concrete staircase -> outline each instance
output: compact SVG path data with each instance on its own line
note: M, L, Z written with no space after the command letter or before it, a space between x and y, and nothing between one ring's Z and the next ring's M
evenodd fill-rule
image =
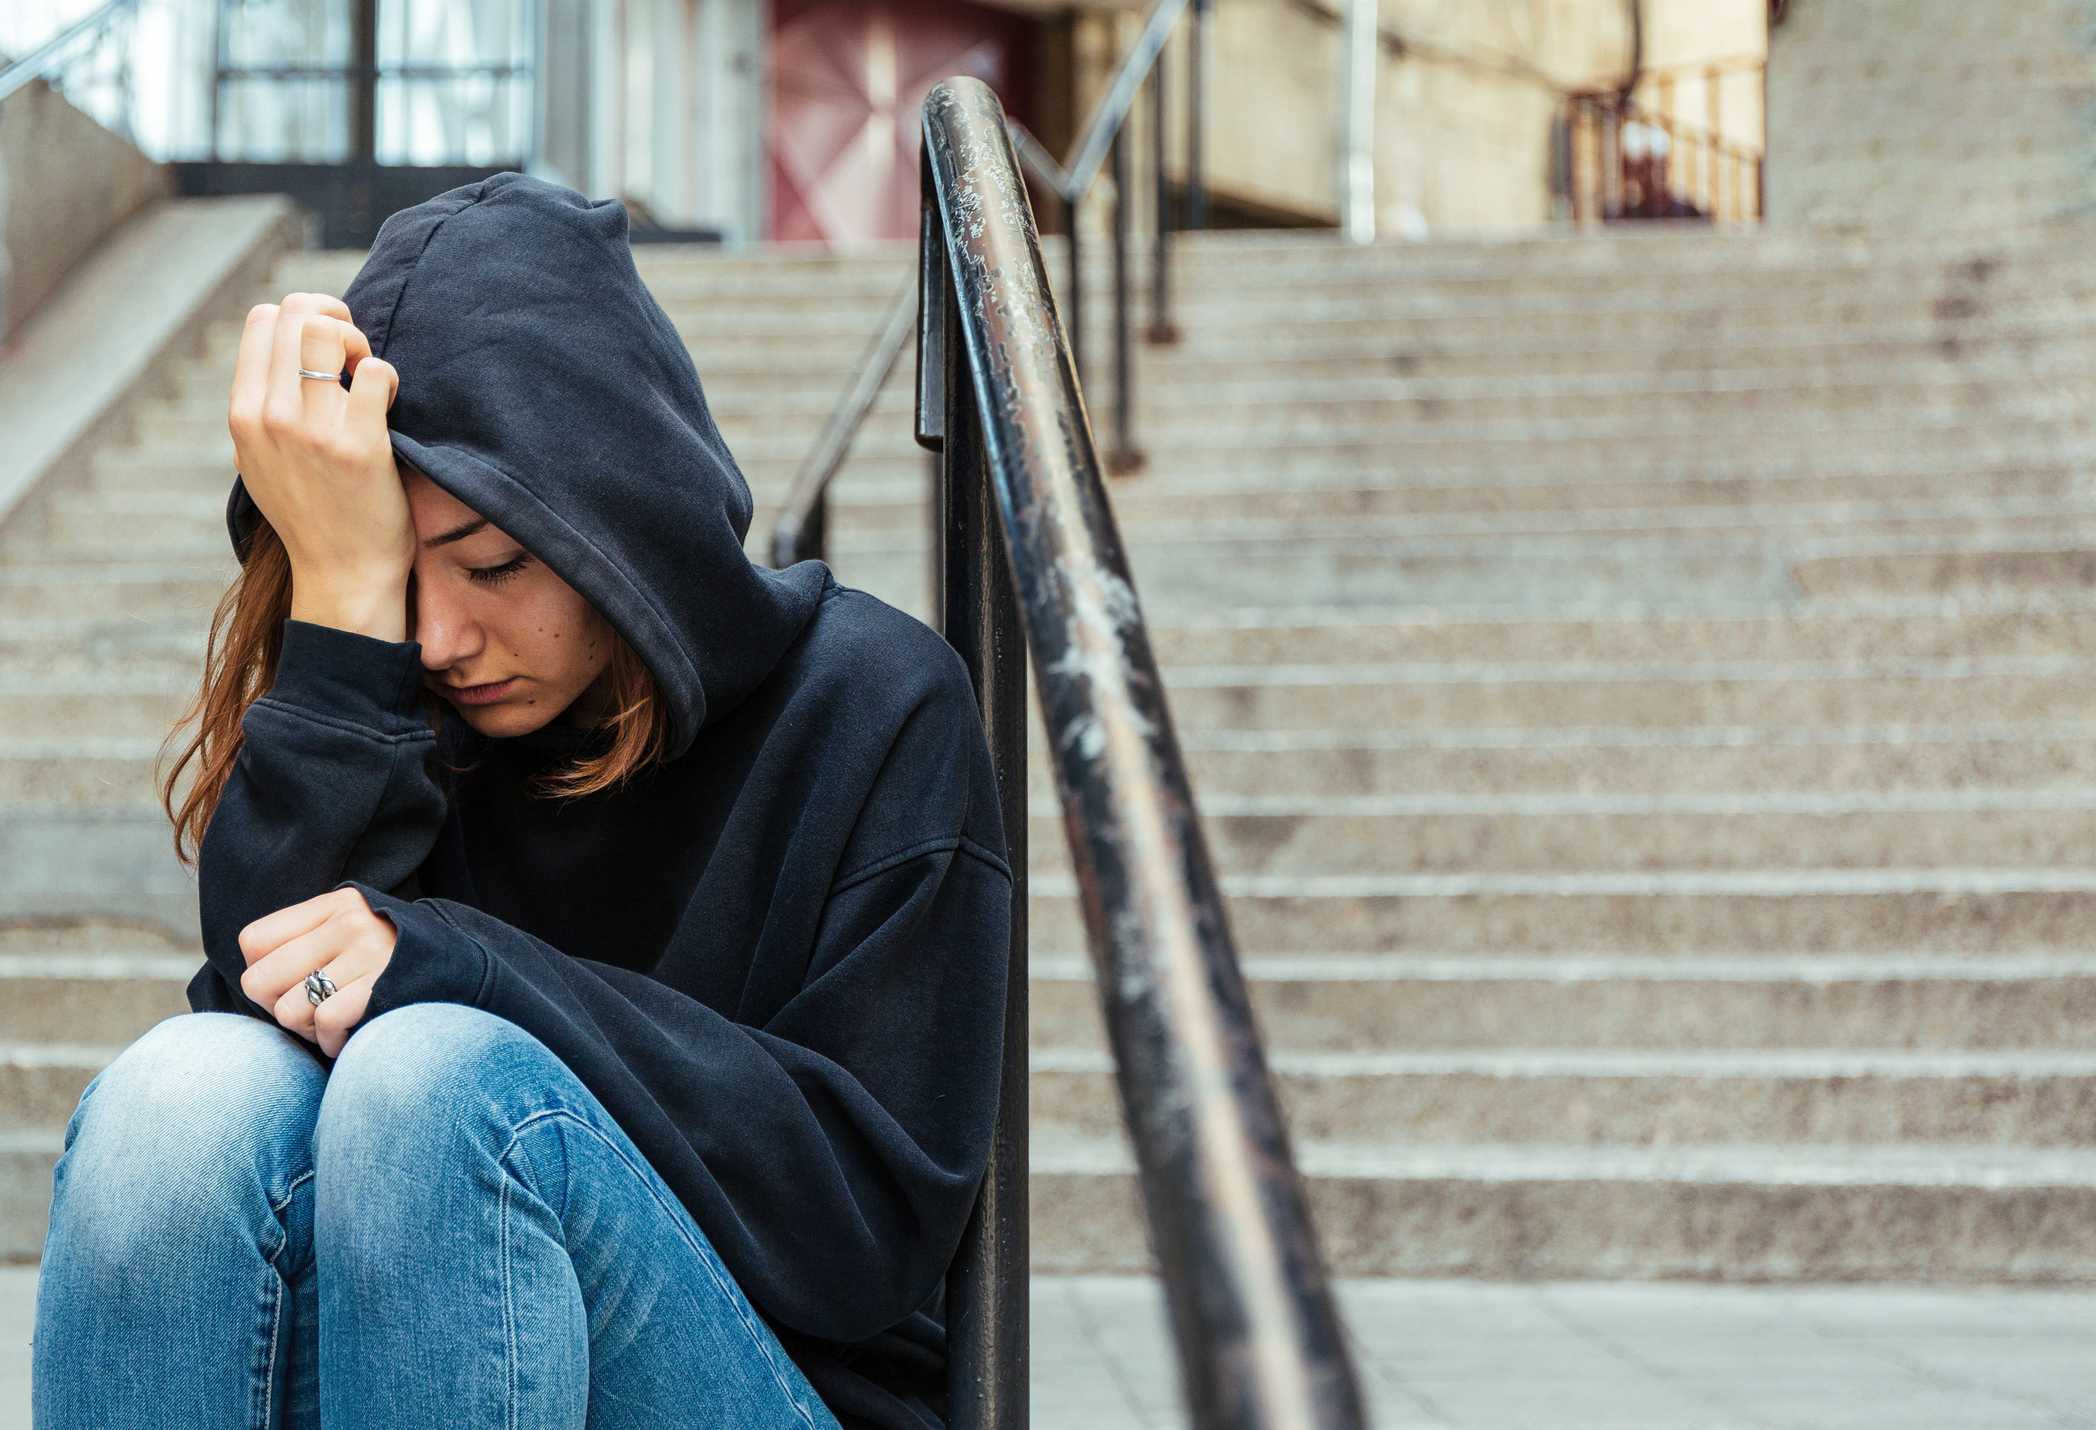
M1978 238L1669 234L1348 249L1319 236L1208 235L1182 250L1182 345L1144 353L1141 432L1151 464L1114 491L1330 1258L1343 1273L1532 1276L2096 1280L2096 432L2096 289L2082 261L2091 232L2071 225ZM7 741L0 827L34 830L0 871L13 921L0 939L5 1251L33 1258L58 1130L93 1070L179 1000L194 954L193 909L147 801L152 750L193 679L200 627L223 581L224 397L234 333L222 328L159 403L0 565ZM910 261L900 250L839 259L650 250L642 268L690 339L721 426L764 502L753 544ZM1035 1259L1040 1270L1135 1270L1147 1262L1053 800L1037 767L1033 816ZM922 609L925 459L909 440L907 380L885 393L835 494L832 559L844 580ZM340 290L356 257L312 254L283 264L272 287ZM102 821L96 839L54 838L41 810Z
M1768 146L1767 213L1775 222L1931 229L1978 227L2089 212L2096 202L2096 7L2084 0L1792 0L1788 19L1771 34L1767 79Z

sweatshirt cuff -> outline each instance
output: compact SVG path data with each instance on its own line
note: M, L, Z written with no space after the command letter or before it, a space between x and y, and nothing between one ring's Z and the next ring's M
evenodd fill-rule
M393 1009L417 1003L450 1003L481 1007L492 972L488 952L426 904L396 898L353 880L337 887L356 888L373 911L391 921L398 934L390 962L372 983L364 1022Z
M423 699L424 677L419 642L386 642L358 633L287 619L276 678L265 700L325 719L352 724L387 735L430 735L430 727Z

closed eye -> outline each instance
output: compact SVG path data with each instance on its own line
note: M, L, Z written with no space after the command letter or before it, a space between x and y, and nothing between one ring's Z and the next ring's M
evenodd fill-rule
M523 570L532 559L528 553L521 553L510 560L499 565L485 568L469 568L468 575L471 580L488 584L497 584L514 576Z

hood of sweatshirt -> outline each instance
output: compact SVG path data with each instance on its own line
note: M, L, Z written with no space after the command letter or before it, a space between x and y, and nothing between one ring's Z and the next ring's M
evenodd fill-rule
M640 279L631 255L625 206L508 172L446 193L389 218L344 299L375 354L394 366L401 383L388 422L396 455L523 544L593 604L644 659L673 713L672 758L685 752L702 728L732 710L765 679L806 624L822 595L826 569L812 561L779 573L754 565L742 547L754 510L750 490L710 416L697 371L674 324ZM237 480L228 507L228 528L242 556L260 515Z

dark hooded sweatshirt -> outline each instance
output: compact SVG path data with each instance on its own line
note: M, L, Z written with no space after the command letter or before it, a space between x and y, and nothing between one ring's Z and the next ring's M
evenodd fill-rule
M193 1009L270 1015L239 991L239 930L266 913L349 884L398 927L396 952L373 986L366 1019L415 1002L457 1002L496 1013L539 1038L586 1084L676 1194L845 1425L936 1425L943 1377L942 1284L987 1160L999 1067L1011 892L1000 815L978 710L959 659L932 630L865 594L837 586L819 562L772 573L743 554L752 496L710 417L686 346L634 271L623 208L510 173L451 192L388 220L346 299L357 325L401 377L389 422L397 455L520 542L589 600L642 656L675 717L670 757L617 791L559 801L532 794L531 779L586 753L600 736L556 724L522 739L486 740L452 718L431 730L418 647L291 621L274 685L244 716L245 744L202 846L199 877L206 965L188 988ZM236 484L228 522L243 549L257 513Z

